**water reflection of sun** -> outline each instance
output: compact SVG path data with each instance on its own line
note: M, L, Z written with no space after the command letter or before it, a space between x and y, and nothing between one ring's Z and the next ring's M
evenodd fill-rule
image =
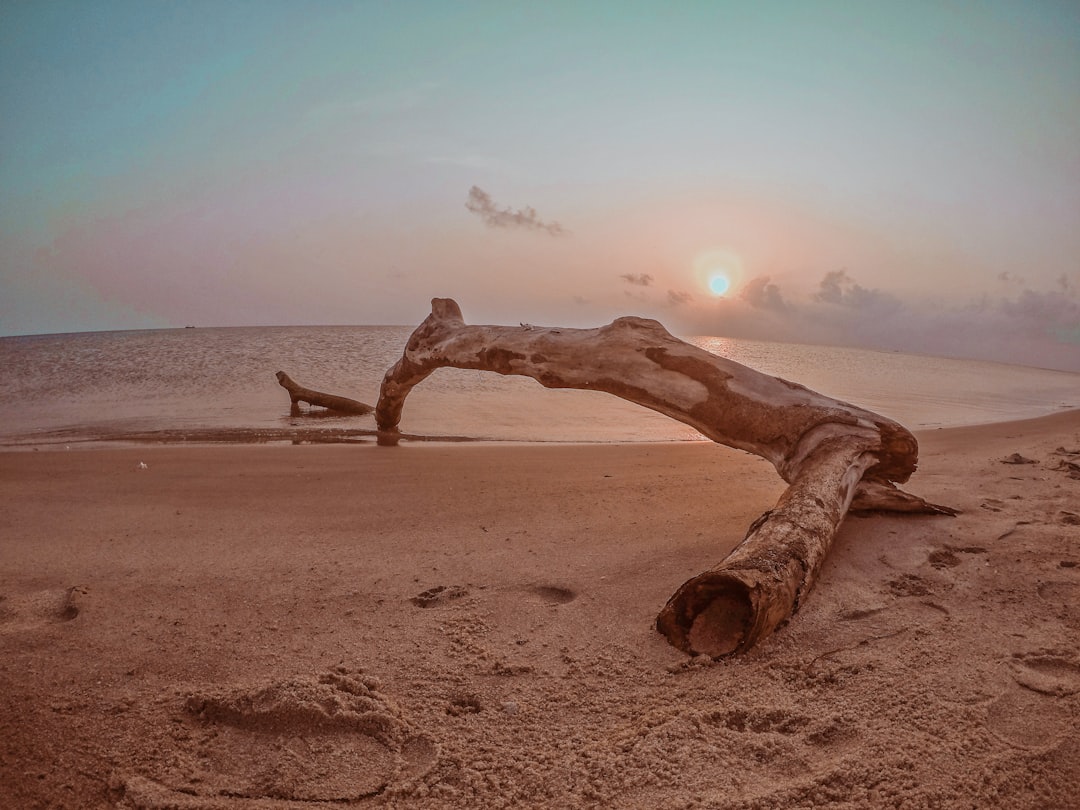
M696 256L693 263L694 271L699 283L715 297L724 297L735 290L742 278L744 271L742 259L739 255L727 248L704 250Z

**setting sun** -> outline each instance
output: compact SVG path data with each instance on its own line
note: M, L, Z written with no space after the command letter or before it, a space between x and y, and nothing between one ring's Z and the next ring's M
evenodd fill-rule
M727 247L715 247L699 252L693 261L694 273L699 284L713 296L719 298L727 296L741 284L744 274L743 261L739 254Z
M724 274L714 274L709 282L709 288L712 293L717 296L724 296L728 291L730 287L730 281Z

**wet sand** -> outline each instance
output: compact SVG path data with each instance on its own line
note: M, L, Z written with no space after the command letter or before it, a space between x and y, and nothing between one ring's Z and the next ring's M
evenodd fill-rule
M8 806L81 808L548 807L660 808L959 807L1065 808L1076 805L1080 762L1080 479L1071 474L1080 452L1080 410L1041 419L919 433L923 460L908 490L963 511L955 518L881 516L847 519L819 581L790 625L738 660L687 659L652 629L656 614L680 583L721 559L784 488L773 469L761 459L711 444L576 446L157 446L0 453L0 793ZM1002 463L1016 453L1036 463Z

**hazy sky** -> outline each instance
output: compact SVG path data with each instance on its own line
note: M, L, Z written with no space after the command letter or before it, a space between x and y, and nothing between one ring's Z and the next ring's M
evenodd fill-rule
M859 345L996 359L1080 370L1080 3L1070 0L835 2L440 2L0 0L0 334L193 325L418 323L434 295L457 298L470 322L597 325L623 313L657 317L674 332ZM718 274L729 284L723 297L709 289Z

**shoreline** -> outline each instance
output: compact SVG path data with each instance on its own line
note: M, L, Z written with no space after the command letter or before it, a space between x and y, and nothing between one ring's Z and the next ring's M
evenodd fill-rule
M82 426L50 431L46 441L35 442L33 434L23 434L0 438L0 453L51 450L90 449L95 450L131 447L182 446L199 447L261 445L320 445L343 444L362 446L375 446L381 432L374 428L320 428L301 426L292 426L281 428L221 428L169 429L96 435ZM405 445L452 445L467 444L516 447L547 446L675 445L713 442L709 438L617 440L508 439L451 435L416 434L406 431L399 434L398 441ZM1060 406L1052 412L1030 416L959 425L927 426L909 429L918 437L944 430L978 429L1013 423L1028 422L1080 411L1080 407Z
M1080 608L1080 486L1057 449L1080 450L1080 410L1027 420L918 431L921 466L905 489L963 511L956 518L855 517L845 521L817 583L790 624L743 657L716 661L683 657L652 628L656 614L680 583L720 560L785 487L767 461L708 442L580 444L413 444L356 454L349 445L149 445L41 453L1 449L0 638L0 789L17 806L163 808L304 807L350 800L358 806L459 808L481 806L800 808L813 806L1068 807L1080 775ZM1014 452L1037 463L1001 463Z

